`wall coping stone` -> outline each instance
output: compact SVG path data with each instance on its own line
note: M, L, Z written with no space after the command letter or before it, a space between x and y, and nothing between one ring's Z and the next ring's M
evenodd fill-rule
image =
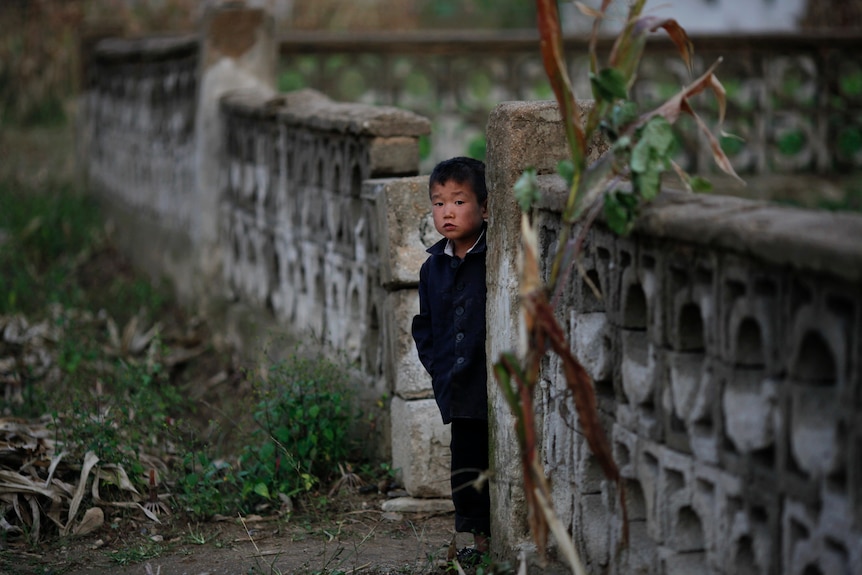
M812 210L717 194L694 194L678 190L664 189L654 201L644 207L632 233L658 238L673 239L749 255L773 264L806 271L824 273L849 282L862 282L862 214ZM545 175L538 178L544 194L537 207L562 212L568 191L562 178L556 175Z
M243 91L237 91L226 94L221 101L224 109L245 115L265 117L275 115L285 124L312 128L339 133L361 136L382 137L415 137L431 134L431 124L429 119L409 111L395 107L336 102L322 93L312 89L301 89L271 98Z
M282 96L269 96L258 91L244 89L227 91L220 99L220 106L222 110L236 116L260 119L270 119L275 117L278 109L285 104Z
M195 34L164 36L153 36L138 38L107 38L97 42L92 55L97 59L104 62L118 61L129 62L153 62L170 60L189 55L195 55L200 50L200 36Z

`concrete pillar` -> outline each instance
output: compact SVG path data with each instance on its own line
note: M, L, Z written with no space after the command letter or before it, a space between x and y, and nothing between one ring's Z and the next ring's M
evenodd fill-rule
M564 135L556 105L551 102L507 102L496 107L490 115L487 130L487 167L489 195L489 216L487 268L487 353L489 364L489 392L491 464L495 479L491 484L492 520L492 540L495 554L508 557L529 538L526 523L526 511L517 438L514 429L514 419L493 378L493 365L504 351L517 351L520 355L518 334L521 329L519 309L518 257L520 242L520 212L512 191L513 185L526 167L534 166L540 173L552 173L559 158L553 152L566 149Z
M405 489L412 497L433 498L451 498L450 478L450 428L444 425L432 393L431 378L420 363L411 334L412 318L419 310L417 289L420 267L428 256L425 250L440 238L434 229L428 197L428 176L418 176L410 178L367 180L364 185L364 196L374 199L380 255L380 280L386 291L386 316L384 355L387 386L393 393L391 408L391 439L393 468L397 469Z
M198 206L190 233L198 252L199 271L195 293L206 294L211 285L219 285L221 262L217 247L219 205L221 200L225 135L219 112L219 102L223 95L234 90L253 91L266 98L275 97L277 49L274 21L264 10L232 5L209 8L202 21L198 103L195 121L196 141L195 164L195 193Z
M487 167L489 194L489 217L487 269L487 352L489 364L489 374L493 374L493 365L503 352L512 351L522 355L520 339L522 324L518 301L519 291L518 257L520 246L520 211L511 189L526 168L534 167L539 175L556 173L557 163L568 156L564 130L556 101L537 102L508 102L498 105L491 113L487 128ZM522 472L513 416L492 375L488 381L491 440L491 466L496 478L491 485L492 519L492 538L495 554L510 557L520 548L530 546L531 537L527 531ZM601 143L590 148L591 159L596 159L607 147ZM588 108L582 105L582 117Z

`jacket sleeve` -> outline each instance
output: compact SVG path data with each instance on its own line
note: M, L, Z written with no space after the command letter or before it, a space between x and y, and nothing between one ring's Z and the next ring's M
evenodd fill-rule
M415 342L419 358L428 373L433 377L433 340L430 307L428 293L428 272L427 262L420 268L420 278L418 290L419 300L419 314L414 316L412 324L412 335Z

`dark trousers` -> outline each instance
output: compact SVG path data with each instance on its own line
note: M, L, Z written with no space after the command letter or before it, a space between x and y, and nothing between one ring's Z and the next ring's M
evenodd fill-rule
M490 504L488 484L487 480L482 481L479 489L472 483L489 468L489 447L488 424L487 420L461 419L453 419L451 425L451 478L452 496L455 509L455 531L466 532L490 536Z

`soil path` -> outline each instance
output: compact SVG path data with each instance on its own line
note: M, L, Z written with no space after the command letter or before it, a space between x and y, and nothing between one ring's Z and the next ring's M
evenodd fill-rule
M151 522L139 524L136 532L129 534L128 524L121 528L122 534L109 525L84 538L72 538L58 542L49 549L10 549L0 552L0 573L28 575L44 574L135 575L224 575L257 574L263 575L360 573L364 575L445 573L447 565L447 551L454 535L452 514L387 513L380 511L379 501L367 501L365 507L318 520L264 518L216 522L193 526L168 525L164 528ZM457 544L467 544L458 536Z

